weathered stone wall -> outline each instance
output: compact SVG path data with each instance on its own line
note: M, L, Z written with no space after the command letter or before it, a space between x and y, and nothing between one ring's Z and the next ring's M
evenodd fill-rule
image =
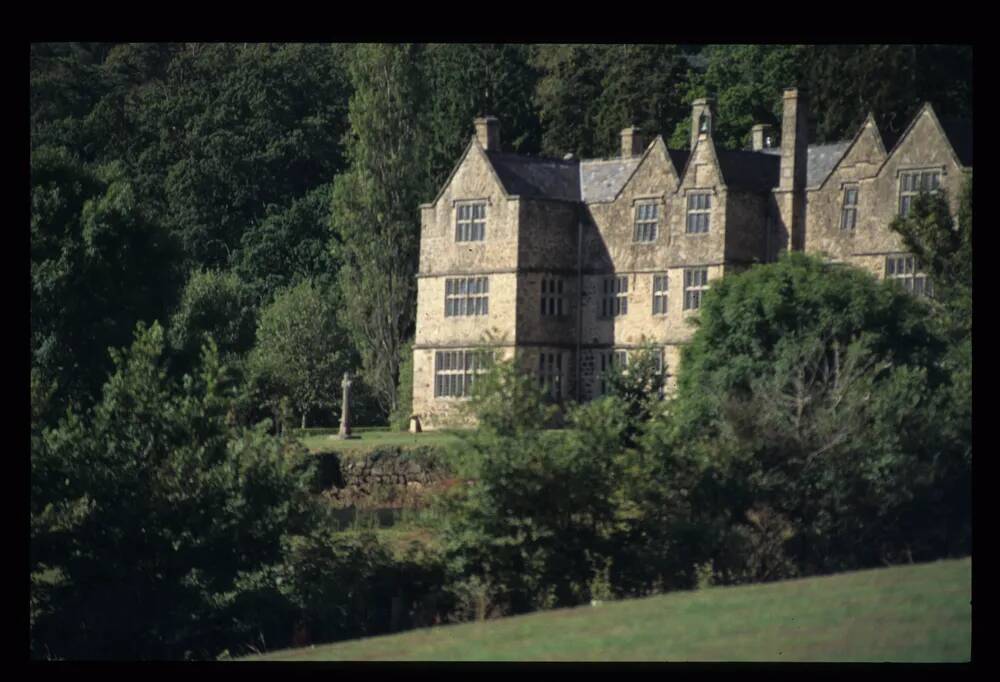
M468 402L466 398L446 397L434 398L434 376L435 348L415 348L414 353L414 385L413 412L420 416L422 428L428 430L444 428L460 428L474 425L474 418L462 407ZM501 359L513 358L515 349L511 344L496 349ZM476 344L468 343L464 347L474 347Z
M817 188L805 189L805 114L794 90L784 93L786 119L794 122L794 133L782 141L781 186L766 195L725 187L711 135L699 134L685 169L675 169L661 138L654 141L615 199L587 204L506 196L483 150L474 143L435 203L423 206L416 342L414 353L414 408L426 428L467 424L454 409L461 399L434 397L434 350L475 347L487 330L503 341L506 357L516 356L523 369L536 374L540 352L561 352L564 360L564 397L575 397L578 351L580 364L580 398L595 396L601 354L613 349L634 350L647 341L664 348L671 388L679 365L680 348L694 333L688 320L698 312L683 310L685 268L707 267L709 282L758 262L769 262L788 247L799 248L863 267L883 278L886 254L903 253L902 241L887 228L899 207L899 171L938 168L955 210L964 174L930 109L923 109L908 134L888 159L873 121L869 121L831 175ZM489 276L489 314L485 316L444 317L446 277ZM486 239L482 242L455 242L456 202L481 199L487 202ZM612 275L628 277L628 314L601 317L605 278ZM709 231L702 234L687 234L687 196L696 190L712 193ZM649 244L634 241L635 203L654 201L660 206L657 238ZM541 315L541 281L548 276L562 278L564 312L562 316ZM854 231L840 230L844 184L857 182L859 187L858 222ZM653 315L653 277L662 273L668 275L667 314Z
M486 156L478 144L472 145L435 202L421 206L420 268L417 283L417 316L414 352L413 412L421 416L423 428L436 428L450 423L467 424L466 420L452 409L459 399L434 397L434 366L435 350L473 347L482 342L484 332L488 330L511 343L515 341L518 288L517 280L520 201L507 197ZM445 316L446 279L466 276L488 276L488 315ZM457 204L464 201L486 201L485 236L484 241L456 241Z
M854 263L867 262L868 257L879 257L883 264L877 269L880 277L884 268L884 255L906 252L901 238L889 229L889 225L899 212L899 172L908 170L933 169L942 171L941 187L947 191L953 211L957 211L959 194L964 176L947 140L929 109L925 108L918 116L913 126L888 158L883 154L873 123L866 123L866 128L835 170L819 189L807 192L806 252L825 254L836 260ZM859 183L859 203L857 225L853 231L840 229L844 183Z
M521 204L520 249L517 288L516 342L520 345L535 346L541 344L563 346L565 350L574 346L577 333L578 295L578 247L581 207L574 203L558 201L523 200ZM541 309L543 279L561 280L563 289L562 297L563 301L562 315L543 315Z
M322 494L336 507L372 508L417 504L429 489L447 479L450 473L440 457L436 456L431 448L419 448L411 450L393 448L374 452L360 459L339 457L335 452L315 456L323 458L322 466L324 470Z
M726 203L725 260L729 262L749 263L754 262L767 262L766 238L767 220L769 199L766 195L744 191L729 190Z
M468 149L466 156L434 203L421 206L420 273L425 275L503 270L512 271L517 267L518 253L518 217L520 210L519 201L506 196L484 152L475 144ZM457 210L456 201L483 201L487 202L485 240L456 242L455 233Z
M575 272L577 267L578 218L581 210L580 205L574 202L551 200L521 199L519 203L519 213L518 268L523 271L532 271L540 269L548 271L566 270Z

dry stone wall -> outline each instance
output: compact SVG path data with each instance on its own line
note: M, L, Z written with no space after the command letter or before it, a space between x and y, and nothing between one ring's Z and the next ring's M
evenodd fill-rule
M335 453L324 453L316 456L322 458L320 486L323 494L334 507L377 508L411 506L419 505L428 492L449 478L450 473L440 455L431 447L409 449L395 448L380 449L361 458L343 457Z

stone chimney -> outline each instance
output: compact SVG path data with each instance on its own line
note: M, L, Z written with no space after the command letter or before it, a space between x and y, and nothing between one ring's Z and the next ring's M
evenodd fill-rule
M474 119L474 123L476 130L476 135L481 146L487 151L500 151L500 124L499 119L493 116L487 116Z
M783 94L783 107L779 186L775 193L781 218L788 240L787 244L790 250L803 250L805 237L804 223L805 215L805 190L807 175L807 155L808 141L807 118L807 104L805 93L795 88L786 88Z
M693 150L698 140L712 135L713 123L713 108L714 100L710 98L695 99L692 105L691 132L691 149Z
M781 159L779 189L787 191L800 191L805 189L808 139L807 122L807 106L805 94L796 88L786 88L783 94L783 111L781 137Z
M640 129L634 126L630 126L621 130L620 136L621 140L621 158L627 158L639 156L645 151Z
M751 133L752 151L758 151L773 148L776 137L773 126L766 124L757 124L752 127Z

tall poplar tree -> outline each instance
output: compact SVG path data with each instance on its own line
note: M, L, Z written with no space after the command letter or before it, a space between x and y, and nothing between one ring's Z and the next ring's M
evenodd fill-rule
M384 411L391 412L397 407L397 381L400 348L412 331L415 313L415 281L419 243L418 205L428 199L432 190L422 160L427 127L418 114L424 92L421 65L425 49L412 45L360 44L351 51L347 64L354 91L349 103L350 132L346 149L351 168L334 180L331 216L332 250L343 263L338 276L345 303L344 317L362 358L364 379L374 391Z

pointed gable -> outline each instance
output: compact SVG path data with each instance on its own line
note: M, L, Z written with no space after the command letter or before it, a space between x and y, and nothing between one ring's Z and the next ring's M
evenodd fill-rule
M680 184L687 186L698 186L702 187L714 184L719 184L725 187L726 183L720 167L718 154L711 136L705 136L704 139L699 139L687 158L684 169L680 177Z
M436 205L443 195L447 192L462 170L473 170L477 167L485 166L488 170L488 174L493 180L500 191L505 195L509 194L498 176L485 151L481 146L476 136L472 136L471 140L448 176L430 205Z
M871 164L873 172L887 159L887 154L873 114L869 113L864 122L855 134L853 139L845 143L835 143L843 148L839 153L835 150L837 158L828 170L821 169L817 158L816 169L811 162L809 166L810 175L815 174L816 177L810 177L807 186L811 188L823 189L830 177L834 177L839 169L845 169L864 164ZM809 157L812 161L814 147L809 147Z
M901 163L943 163L949 160L959 167L971 166L971 120L968 124L956 123L956 119L948 119L952 134L950 137L929 102L923 105L889 152L883 166L891 160ZM963 161L963 154L968 163Z
M668 191L672 191L678 186L679 178L662 137L658 135L646 149L635 168L615 197L616 198L627 190L635 194L656 194Z

